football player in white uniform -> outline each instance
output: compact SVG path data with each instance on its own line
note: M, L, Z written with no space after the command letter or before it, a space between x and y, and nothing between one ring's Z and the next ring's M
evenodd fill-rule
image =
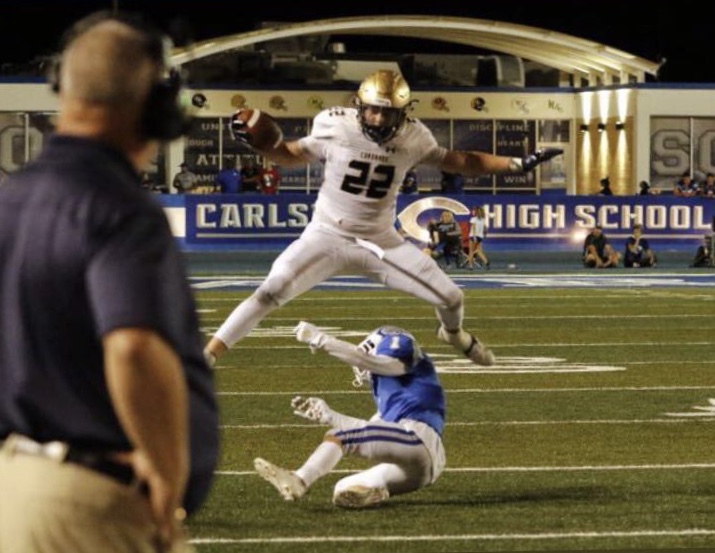
M424 255L395 229L396 197L407 171L416 165L429 164L447 172L473 176L482 174L529 171L563 151L556 149L539 150L523 159L494 155L482 152L449 150L439 146L430 130L421 121L407 116L412 104L410 88L400 74L382 69L364 79L357 93L356 108L336 107L324 110L315 117L310 135L294 141L282 142L259 152L282 166L293 166L318 161L324 163L324 176L311 221L300 236L274 262L268 276L255 292L234 310L208 343L204 353L211 364L229 348L244 337L272 311L336 274L357 274L425 300L434 306L440 323L438 338L456 347L475 363L485 365L494 364L493 353L462 327L464 304L463 292L439 267L435 261ZM236 139L251 144L250 129L243 119L234 115L230 129Z
M313 351L323 350L353 367L357 384L371 383L377 413L369 420L354 418L331 409L325 401L316 397L295 397L292 406L296 415L331 426L324 439L299 469L293 472L260 458L254 460L255 471L277 489L286 501L294 501L302 497L313 483L330 472L346 454L361 457L376 463L371 468L343 478L334 485L333 504L347 508L360 508L376 506L392 496L412 492L434 483L444 470L446 459L442 438L445 422L445 395L433 363L422 351L411 334L397 327L383 326L370 333L359 346L334 338L310 323L302 322L295 329L297 339L309 345Z

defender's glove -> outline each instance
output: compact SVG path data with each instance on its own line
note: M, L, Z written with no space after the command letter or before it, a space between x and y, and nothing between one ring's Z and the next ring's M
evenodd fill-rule
M540 164L549 160L559 155L563 154L563 149L555 148L538 149L533 153L521 159L522 171L527 172L531 171Z
M314 353L325 345L328 339L328 335L312 324L305 321L300 321L298 325L295 327L294 332L298 341L305 343L309 345L312 353Z
M243 109L238 109L232 116L228 125L229 130L233 139L248 146L251 146L251 138L248 131L248 127Z
M321 398L311 397L305 398L301 396L296 396L291 402L291 406L294 410L294 414L315 422L332 425L333 419L333 412L325 401Z

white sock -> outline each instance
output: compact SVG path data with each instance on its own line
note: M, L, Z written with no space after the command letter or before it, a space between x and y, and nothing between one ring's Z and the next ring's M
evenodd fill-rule
M320 478L328 474L339 462L343 456L342 448L336 443L332 441L323 441L315 450L305 462L302 467L294 472L309 487Z
M448 340L451 345L464 351L471 346L472 340L472 335L461 328L456 331L452 332L447 331L445 327L443 330L443 335L447 337Z

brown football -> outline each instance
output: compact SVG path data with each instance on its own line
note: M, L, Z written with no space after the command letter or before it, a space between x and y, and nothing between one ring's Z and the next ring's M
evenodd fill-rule
M246 126L244 128L248 136L250 145L257 150L273 150L283 139L283 133L276 120L268 114L258 109L245 108L239 111L235 117L245 122Z

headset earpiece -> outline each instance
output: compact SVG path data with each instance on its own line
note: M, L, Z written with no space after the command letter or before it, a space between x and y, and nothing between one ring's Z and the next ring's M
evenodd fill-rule
M144 108L144 115L142 123L144 136L161 140L171 140L188 133L191 121L180 102L183 83L179 70L171 69L167 78L155 84L151 89Z

